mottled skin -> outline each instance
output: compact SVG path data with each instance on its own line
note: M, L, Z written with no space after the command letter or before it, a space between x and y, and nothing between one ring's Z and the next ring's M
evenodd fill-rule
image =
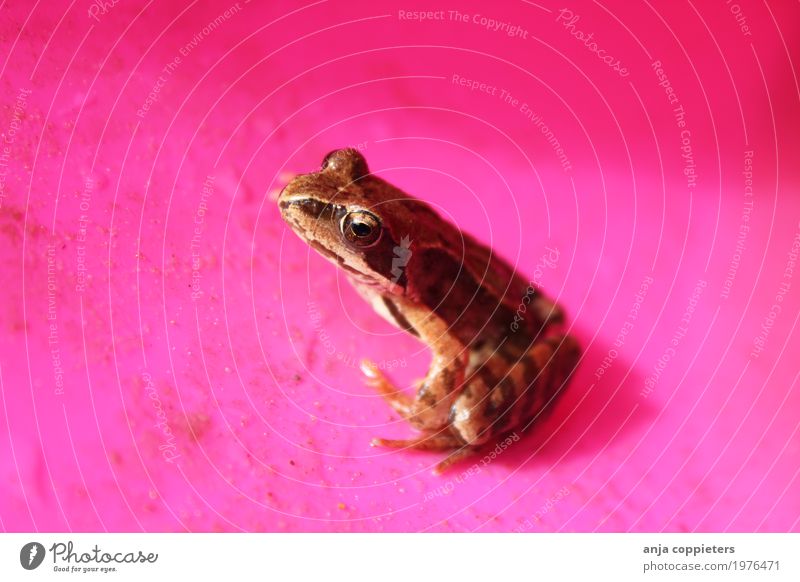
M572 337L553 334L553 328L562 322L561 310L539 292L529 293L528 284L505 260L440 216L429 205L407 195L379 177L370 174L364 157L354 149L332 151L324 160L320 171L295 177L278 197L283 218L302 239L346 272L355 289L387 320L417 337L431 348L433 356L429 370L413 398L396 389L369 361L361 365L371 385L422 434L411 440L374 439L374 445L456 451L437 467L441 470L507 431L526 428L563 389L580 355ZM527 293L528 299L522 312L519 305Z

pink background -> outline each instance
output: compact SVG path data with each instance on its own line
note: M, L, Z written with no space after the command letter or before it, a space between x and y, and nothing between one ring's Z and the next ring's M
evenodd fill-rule
M800 10L796 2L572 2L459 2L468 22L451 18L449 6L409 3L403 10L445 10L441 20L422 22L402 18L393 2L244 3L206 30L233 3L121 2L103 12L87 1L2 4L1 130L6 150L0 194L0 411L0 525L4 530L215 531L800 531L798 340L800 268L790 263L793 244L800 244L800 94L797 76ZM411 431L362 381L354 362L363 357L399 365L388 372L407 387L427 369L427 349L386 324L358 297L335 268L307 248L281 221L274 196L293 173L313 171L330 148L361 144L373 171L422 199L495 249L564 305L585 352L572 386L549 419L471 476L468 463L439 478L429 472L441 455L370 448L372 436L403 437ZM481 15L519 27L516 37L481 25ZM630 71L623 77L591 51L593 42ZM453 74L497 88L494 95L453 83ZM652 62L659 61L679 102L671 105ZM752 195L744 189L746 151L752 151ZM536 268L547 247L559 251L553 267ZM643 282L652 278L635 319L629 316ZM680 104L685 111L685 143L672 110ZM566 28L561 7L580 17ZM696 180L686 176L689 147ZM571 31L594 35L582 42Z

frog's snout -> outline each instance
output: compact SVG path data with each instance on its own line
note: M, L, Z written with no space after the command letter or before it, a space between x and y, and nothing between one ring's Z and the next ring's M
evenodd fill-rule
M278 197L278 203L279 209L284 219L286 220L292 217L298 218L297 212L301 210L304 201L309 197L298 193L290 181L281 191Z
M284 194L286 190L286 186L284 186L279 193L277 198L277 202L281 211L285 206L285 201Z
M291 182L282 188L277 198L277 202L280 210L283 211L290 206L292 197L291 194L287 193L291 186Z

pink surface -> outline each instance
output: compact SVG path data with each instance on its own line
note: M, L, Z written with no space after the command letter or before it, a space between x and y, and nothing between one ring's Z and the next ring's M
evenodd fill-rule
M4 530L533 531L800 531L798 339L800 215L800 94L797 77L800 7L788 2L629 3L617 0L559 5L550 2L460 3L465 20L444 10L439 20L414 21L390 2L246 3L131 3L6 2L2 7L0 254L3 297L0 315L0 525ZM332 266L311 251L282 224L274 199L288 175L314 170L328 149L361 143L373 171L436 206L465 230L481 238L564 305L585 353L570 390L549 419L490 462L435 478L429 471L440 455L369 448L372 436L407 436L411 430L363 384L355 364L363 356L387 364L394 379L407 386L427 368L428 350L379 319ZM547 266L539 263L550 247L559 256ZM479 83L473 91L453 75Z

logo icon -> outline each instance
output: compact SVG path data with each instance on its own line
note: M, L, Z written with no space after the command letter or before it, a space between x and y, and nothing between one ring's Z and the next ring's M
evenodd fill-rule
M20 552L20 562L23 568L27 570L33 570L40 566L44 559L46 554L45 547L41 544L37 542L29 542L23 546Z
M411 241L409 236L405 236L401 238L400 245L394 246L393 251L394 255L391 266L392 282L398 283L403 275L403 271L410 259L412 253L410 249Z

